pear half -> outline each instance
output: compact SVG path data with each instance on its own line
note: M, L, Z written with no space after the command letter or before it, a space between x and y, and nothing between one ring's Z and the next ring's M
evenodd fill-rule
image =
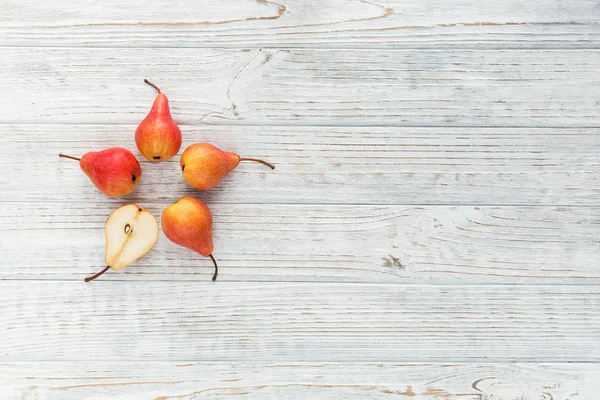
M158 234L159 230L156 218L148 211L139 207L133 203L119 208L111 213L105 224L106 249L105 254L105 262L108 266L94 276L84 279L88 282L98 277L104 273L110 268L114 270L121 270L135 261L150 251L158 240Z

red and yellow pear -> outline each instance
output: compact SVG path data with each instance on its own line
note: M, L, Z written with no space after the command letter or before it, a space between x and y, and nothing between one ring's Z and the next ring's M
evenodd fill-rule
M117 147L95 152L91 152L84 154L81 158L60 154L60 157L67 158L79 161L81 168L99 190L110 196L122 196L131 192L136 186L140 180L142 173L141 166L133 153L126 149Z
M274 170L275 166L263 160L252 158L243 158L234 153L224 151L211 144L205 143L198 143L190 146L184 151L180 159L180 164L184 178L189 185L201 190L208 190L213 188L219 184L223 179L226 176L238 166L241 161L251 161L261 163Z
M218 266L213 256L212 225L212 215L208 207L201 201L192 197L186 196L181 198L176 202L165 209L162 215L162 230L169 240L179 245L190 249L200 254L205 257L211 257L215 268L212 280L215 281L218 274Z
M158 93L150 111L143 121L141 122L136 130L135 135L136 145L143 156L150 162L158 162L168 160L177 154L181 146L182 140L182 135L179 128L171 116L168 99L161 91L158 87L147 80L143 81L153 87Z
M112 212L105 223L105 235L106 239L105 262L107 265L102 271L84 280L87 282L93 280L105 273L111 268L114 270L121 270L141 257L151 250L158 238L158 224L156 218L148 211L139 207L134 204L130 204L121 207Z

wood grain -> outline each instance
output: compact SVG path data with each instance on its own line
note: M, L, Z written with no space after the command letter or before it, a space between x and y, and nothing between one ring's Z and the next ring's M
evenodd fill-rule
M600 374L600 207L600 79L600 8L596 0L479 0L285 0L127 1L41 2L8 0L0 3L0 81L0 305L0 399L11 399L346 399L595 400ZM245 156L263 157L277 165L275 171L244 163L215 190L201 193L184 184L176 159L156 166L143 162L144 175L136 192L122 199L108 199L97 191L74 163L57 158L59 151L75 155L116 145L134 149L133 132L150 107L156 93L141 82L147 77L163 88L184 134L184 146L205 140ZM183 195L196 195L209 203L215 218L215 252L221 267L220 280L213 284L211 262L161 237L155 249L133 266L87 285L81 280L103 266L103 220L118 205L137 201L159 217L164 207Z
M600 356L598 341L600 333L600 288L596 286L443 286L386 284L262 283L207 282L120 282L98 281L93 283L52 281L0 282L0 352L3 362L92 360L99 361L256 361L301 362L333 361L340 362L463 362L467 361L526 362L549 360L556 362L597 362Z
M46 363L28 363L0 364L0 395L4 399L51 399L56 400L102 398L171 400L203 398L218 399L305 399L309 398L346 399L407 399L440 400L444 399L481 400L485 399L502 400L529 399L534 400L589 400L595 397L600 376L598 364L466 364L336 363L295 363L291 364L223 362L218 363L156 362L84 362Z
M598 108L600 101L600 50L480 50L329 50L300 49L296 50L176 49L100 49L3 48L0 63L0 79L3 83L3 95L0 99L1 123L67 123L138 124L148 111L156 93L141 81L146 77L159 85L170 98L174 117L181 124L303 125L470 126L558 127L600 127Z
M58 158L59 152L80 156L86 152L119 146L131 149L143 161L134 144L135 125L0 125L0 187L0 201L54 201L80 203L172 202L184 195L198 196L211 203L393 204L550 205L598 205L600 200L600 129L427 128L268 127L183 126L184 150L189 144L206 141L245 156L263 157L277 165L274 171L255 163L243 163L214 190L200 193L184 181L180 171L178 156L168 162L153 164L142 161L143 175L136 190L122 199L109 198L97 190L74 161Z
M11 0L0 4L0 36L4 45L17 46L70 46L93 47L103 46L192 47L206 46L215 47L341 47L351 49L366 47L370 48L427 47L445 48L462 47L487 47L562 48L597 47L600 42L600 10L595 0L539 0L528 2L513 0L498 1L482 0L475 3L468 0L439 1L431 0L283 0L230 1L207 0L200 3L190 0L177 2L132 0L125 4L115 0L98 2L86 0L76 2L58 1L42 3L32 0L21 1Z
M469 284L477 285L494 283L599 285L600 281L600 241L597 235L600 223L600 208L562 207L467 207L331 206L211 204L214 220L215 255L220 265L219 281L280 281ZM116 205L60 203L3 203L0 212L0 252L3 256L0 278L20 280L47 280L64 279L81 281L99 270L104 259L104 221ZM107 274L101 279L142 281L153 280L208 281L212 273L212 263L194 252L171 243L161 232L157 245L149 254L124 270ZM137 203L147 208L159 219L166 204Z

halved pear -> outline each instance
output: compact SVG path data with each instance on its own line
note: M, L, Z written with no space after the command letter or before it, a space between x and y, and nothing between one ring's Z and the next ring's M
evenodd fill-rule
M104 273L110 268L117 270L123 269L144 255L152 249L158 239L158 234L159 230L156 218L148 211L139 207L133 203L119 208L111 213L105 224L106 247L105 256L105 261L108 266L94 276L84 279L88 282L98 277Z

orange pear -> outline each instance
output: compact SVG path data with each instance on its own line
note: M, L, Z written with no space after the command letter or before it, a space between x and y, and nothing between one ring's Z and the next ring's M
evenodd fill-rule
M150 111L143 121L139 124L135 134L136 145L143 156L148 160L152 162L158 162L167 160L177 154L181 146L182 140L182 135L179 128L172 118L167 97L163 94L159 88L147 80L143 81L156 89L158 93Z
M237 167L241 161L254 161L266 165L272 169L276 168L271 164L260 159L250 158L242 158L237 154L224 151L211 144L205 143L199 143L189 146L183 153L180 160L180 164L184 178L191 186L201 190L208 190L218 185L222 179Z
M181 246L186 247L200 254L205 257L210 257L214 264L214 272L212 280L215 281L218 274L218 266L213 256L212 227L212 215L208 207L201 201L192 197L186 196L181 198L176 202L165 209L162 215L162 230L169 240Z
M133 153L126 149L122 148L110 148L96 152L90 152L79 158L62 154L59 154L60 157L67 158L79 161L81 168L99 190L110 196L122 196L131 192L140 180L142 172L140 165Z

